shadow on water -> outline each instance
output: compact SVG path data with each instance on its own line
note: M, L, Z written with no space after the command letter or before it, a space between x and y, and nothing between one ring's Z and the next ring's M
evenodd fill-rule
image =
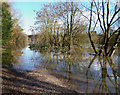
M86 72L87 80L87 85L86 92L89 93L89 79L92 78L94 87L93 86L92 92L94 93L98 92L96 93L120 93L120 73L118 72L119 70L118 71L116 70L120 68L119 67L115 67L115 65L113 61L113 58L103 57L94 56L89 65L88 64L88 68ZM101 72L100 71L99 76L96 80L92 72L91 71L91 67L95 60L97 60L98 63L95 64L100 64Z

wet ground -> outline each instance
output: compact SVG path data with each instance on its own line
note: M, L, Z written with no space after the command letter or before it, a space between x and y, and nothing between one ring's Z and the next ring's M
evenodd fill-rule
M40 93L76 93L74 94L81 93L119 93L120 91L120 74L119 67L120 69L119 53L120 53L118 48L111 62L108 62L108 59L105 63L105 59L101 57L94 56L88 54L92 53L91 49L88 47L84 50L82 49L78 51L75 51L71 56L64 54L49 52L40 52L35 50L31 50L28 45L25 48L21 49L16 49L11 51L11 54L7 53L4 53L7 55L3 55L3 60L2 58L3 64L2 73L2 93L16 93L14 94L23 93L33 93L31 94ZM11 65L9 66L5 64L4 63L11 63ZM113 65L110 63L113 61Z
M2 93L11 93L15 95L15 94L17 95L23 93L33 93L31 94L40 93L47 93L45 94L54 93L72 93L77 94L77 93L74 89L70 88L70 86L66 83L64 79L60 78L58 78L59 76L58 74L58 77L53 76L51 72L45 69L36 70L32 71L19 71L19 72L14 69L10 68L12 69L5 67L3 67L2 72L2 80L3 78L2 85Z

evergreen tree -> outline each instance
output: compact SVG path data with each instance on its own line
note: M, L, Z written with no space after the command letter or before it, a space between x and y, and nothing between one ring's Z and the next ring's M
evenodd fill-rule
M10 7L10 5L8 3L4 2L2 4L2 45L8 44L6 43L9 42L11 38L12 34L12 17L9 9Z

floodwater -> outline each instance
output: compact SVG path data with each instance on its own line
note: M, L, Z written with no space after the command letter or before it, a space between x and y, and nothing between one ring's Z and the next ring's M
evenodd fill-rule
M70 85L70 86L74 86L77 91L81 91L82 89L82 92L91 93L95 92L100 93L106 92L111 93L119 93L120 91L120 51L119 53L120 48L117 48L116 52L112 59L91 55L88 53L92 53L92 50L88 47L83 49L77 50L74 51L71 55L51 52L41 52L34 50L30 50L29 45L25 47L26 48L16 50L15 52L20 52L20 54L16 55L15 53L14 59L12 62L14 68L19 71L30 71L43 68L48 69L54 72L54 71L60 74ZM16 60L18 61L13 61Z

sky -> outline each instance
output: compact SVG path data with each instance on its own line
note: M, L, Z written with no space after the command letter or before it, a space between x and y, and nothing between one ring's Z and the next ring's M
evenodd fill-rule
M53 2L57 1L61 2L59 1L64 1L66 0L2 0L4 1L13 2L12 6L15 10L19 11L18 14L20 12L22 14L21 21L22 21L21 26L24 30L23 32L28 35L32 34L30 30L29 31L30 27L30 26L34 26L34 24L36 17L35 19L36 15L35 12L32 10L40 10L43 5L44 4L48 2ZM69 0L67 0L68 3ZM80 0L76 0L78 1Z
M18 14L20 12L22 14L21 21L22 21L21 25L24 30L23 32L28 35L32 33L31 32L30 30L29 32L30 26L34 26L34 23L36 19L36 15L34 11L32 10L40 10L44 3L45 2L16 2L13 4L13 8L18 11L19 11Z
M22 21L21 26L24 30L23 32L28 35L31 35L32 34L30 30L29 31L30 27L30 26L34 26L35 21L36 19L36 15L34 11L32 10L40 10L44 4L49 3L47 1L49 0L44 0L45 1L47 2L43 2L43 0L33 0L35 1L33 2L32 3L30 0L27 0L30 2L26 2L22 2L23 1L21 0L21 2L18 2L20 0L12 0L10 1L14 3L12 5L13 9L14 9L18 11L19 14L19 11L22 15L23 16L19 19ZM52 0L48 1L51 2L52 2ZM37 2L38 1L40 2Z
M14 3L12 5L13 9L14 9L22 14L21 16L23 16L19 19L22 21L21 26L24 30L23 32L28 35L32 34L30 30L29 31L30 27L30 26L34 26L34 24L36 20L36 15L34 11L32 10L40 10L42 8L43 4L45 4L49 2L47 1L52 2L55 0L9 0L9 1ZM17 17L17 12L16 15ZM78 1L80 0L76 0Z

